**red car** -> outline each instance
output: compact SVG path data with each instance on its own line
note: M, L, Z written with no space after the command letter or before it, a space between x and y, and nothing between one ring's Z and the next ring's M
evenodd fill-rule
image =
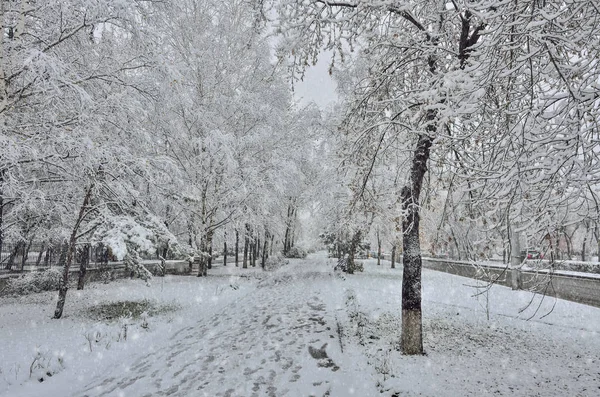
M543 255L540 251L534 250L528 250L526 251L521 251L521 256L526 258L527 259L543 259Z

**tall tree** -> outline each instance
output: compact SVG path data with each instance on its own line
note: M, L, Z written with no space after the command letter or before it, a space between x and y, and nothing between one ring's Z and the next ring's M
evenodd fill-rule
M349 100L343 128L359 148L363 141L375 138L383 142L390 133L399 136L412 152L400 193L403 238L402 349L405 354L422 354L420 216L421 196L431 157L451 164L452 169L463 168L480 197L492 194L487 181L499 180L497 192L511 192L502 181L523 184L522 172L536 173L544 181L559 180L564 186L572 159L584 157L592 147L579 144L583 135L596 132L598 89L591 76L597 75L597 40L586 41L589 37L598 38L597 8L591 0L579 0L557 3L522 2L492 3L485 1L444 3L431 1L398 5L391 2L309 0L301 2L285 1L275 2L281 22L278 28L283 34L279 56L289 60L289 71L294 76L302 76L305 66L315 61L320 48L334 50L336 60L342 59L348 49L360 48L360 58L367 59L364 78L357 84L353 100ZM562 164L547 157L546 143L556 149L568 147ZM522 141L523 133L533 126L537 135L530 141ZM519 203L528 197L525 189L515 197ZM500 106L492 107L487 101L494 97ZM371 168L367 165L363 179L369 177ZM494 154L484 149L489 141ZM529 167L516 160L529 160ZM551 175L540 175L549 167ZM566 192L562 186L551 190ZM542 167L545 158L551 164ZM546 198L556 197L548 191Z

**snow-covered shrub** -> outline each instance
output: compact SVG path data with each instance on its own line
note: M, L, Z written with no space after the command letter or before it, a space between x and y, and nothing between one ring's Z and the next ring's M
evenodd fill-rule
M184 251L179 246L175 237L158 218L148 215L136 217L127 215L113 216L107 215L96 220L98 225L92 237L92 240L103 244L109 247L113 256L118 260L124 260L128 254L132 257L142 254L155 255L158 249L163 249L169 246L169 250L180 254Z
M59 268L50 268L46 270L28 273L18 278L11 279L8 281L7 292L10 294L14 294L21 295L45 291L53 291L58 290L62 277L62 270Z
M132 277L142 278L141 279L147 282L152 278L152 273L141 263L141 259L136 251L126 253L123 262L125 266L125 271L131 274Z
M346 290L345 304L348 317L350 321L350 325L353 335L357 337L360 344L364 345L368 336L372 333L368 331L370 324L368 316L360 310L357 296L353 290Z
M40 382L44 382L46 378L51 377L60 372L65 368L64 363L63 353L55 351L54 353L47 350L44 350L37 348L29 368L29 378L38 380Z
M357 272L363 272L364 270L364 263L361 261L355 261L354 264L354 271Z
M283 255L287 258L294 258L303 259L307 257L307 255L306 251L301 248L296 247L292 247Z
M282 256L280 255L273 255L275 256L268 257L265 262L265 270L269 270L270 271L275 270L279 268L288 264L289 264L289 261Z
M107 284L115 280L116 276L114 270L113 270L109 268L103 269L101 267L99 281L103 283L103 284Z

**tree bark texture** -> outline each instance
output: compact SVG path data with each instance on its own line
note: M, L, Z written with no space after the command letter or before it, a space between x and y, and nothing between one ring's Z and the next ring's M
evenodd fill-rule
M53 319L61 319L63 312L68 288L69 276L69 272L74 256L77 233L82 222L86 214L86 210L90 202L94 185L93 183L87 188L82 205L81 205L77 219L71 233L68 244L68 251L66 259L64 262L61 284L59 288L59 296Z
M401 348L404 355L419 355L424 353L423 349L421 296L422 272L422 261L420 247L419 227L420 217L420 205L419 200L424 176L427 169L427 164L433 139L428 135L424 134L419 137L415 150L410 172L410 179L407 185L402 190L401 194L403 215L405 214L403 221L403 267L402 292L402 327ZM431 113L428 118L432 122L434 117ZM428 130L435 127L429 126Z
M90 258L90 251L91 247L90 244L85 244L82 248L80 260L80 265L78 281L77 290L84 290L85 279Z

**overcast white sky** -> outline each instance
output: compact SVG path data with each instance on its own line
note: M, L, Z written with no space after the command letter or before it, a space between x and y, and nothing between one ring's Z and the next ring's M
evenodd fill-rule
M329 64L331 59L331 54L328 52L324 52L320 56L316 65L307 69L304 80L295 83L295 87L294 98L301 104L307 104L314 101L321 109L326 109L337 100L337 96L335 92L336 86L335 82L328 73Z

